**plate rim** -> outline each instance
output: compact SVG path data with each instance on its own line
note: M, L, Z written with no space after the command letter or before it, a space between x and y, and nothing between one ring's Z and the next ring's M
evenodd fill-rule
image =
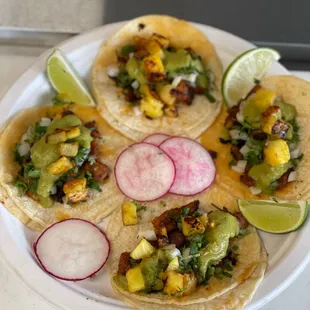
M3 103L3 109L5 109L10 102L10 98L16 96L17 91L21 89L24 91L34 82L34 78L40 73L34 69L42 71L42 67L47 57L55 47L45 50L34 62L15 82L3 96L0 101L1 105ZM100 40L103 41L99 36L99 34L110 31L114 32L119 27L120 27L127 22L123 21L101 26L79 35L73 37L59 44L56 47L61 48L67 53L74 54L77 48L81 48L85 44ZM298 267L293 270L280 285L260 299L256 300L245 307L246 310L253 310L261 307L270 301L279 294L293 282L308 264L310 260L310 247L307 252L307 253ZM3 251L4 247L0 249L0 253L3 252L0 256L1 261L3 261L6 267L16 275L22 283L38 296L53 307L60 307L63 309L69 309L67 307L50 300L46 295L42 293L42 289L40 285L34 286L25 279L16 268L10 264ZM198 23L192 23L197 27L204 30L204 32L209 31L222 34L224 37L228 37L239 45L242 43L250 48L256 46L244 39L225 31L211 26ZM86 302L95 309L100 309L102 305L98 307L98 302L90 298ZM0 226L1 238L4 232L10 237L9 229L6 224ZM125 309L114 304L113 304L113 309ZM283 74L290 74L284 67L280 65L283 69ZM1 207L0 217L1 223L3 219L3 212ZM310 231L310 225L308 222L307 226ZM23 83L27 83L27 87L23 86ZM109 305L108 300L111 298L107 298L107 305ZM65 287L69 290L72 291L69 287ZM300 236L305 235L305 231ZM13 240L12 241L17 248L17 246ZM56 282L53 278L48 277ZM289 252L292 254L293 250ZM13 105L17 106L18 104Z

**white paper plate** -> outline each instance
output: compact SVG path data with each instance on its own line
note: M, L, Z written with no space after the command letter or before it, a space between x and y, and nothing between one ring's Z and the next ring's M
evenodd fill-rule
M115 298L110 286L108 276L105 269L101 270L96 276L90 279L76 283L71 283L57 280L49 276L41 270L33 256L32 245L38 235L26 228L4 208L0 208L0 255L8 267L12 269L24 283L48 302L57 308L81 310L88 308L93 310L106 309L123 309L127 307ZM308 220L301 229L296 232L285 235L279 235L261 234L269 255L269 267L267 273L252 302L246 309L251 310L257 309L277 295L294 280L310 260L310 244L308 240L310 233L310 225ZM0 123L4 122L7 118L17 111L24 108L45 103L51 98L51 89L44 72L46 59L51 50L41 56L32 66L13 86L4 97L0 104ZM118 23L101 27L83 35L77 36L59 46L65 52L80 74L89 82L89 75L92 64L101 44L123 24ZM209 38L215 45L219 55L225 67L239 54L253 47L251 43L223 31L207 26L196 24ZM277 62L270 70L270 74L288 74L287 70ZM98 225L104 229L106 221Z

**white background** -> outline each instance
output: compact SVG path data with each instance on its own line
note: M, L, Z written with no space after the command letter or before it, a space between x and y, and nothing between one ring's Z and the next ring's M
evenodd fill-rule
M56 308L49 305L37 295L28 289L21 280L20 280L9 270L1 262L0 256L0 310L51 310ZM262 310L310 310L310 266L308 266L294 283L271 302L262 308ZM25 56L25 54L17 55L13 55L7 51L4 46L0 46L0 98L11 85L31 64L35 58L31 56ZM304 72L294 72L297 76L310 80L310 73Z

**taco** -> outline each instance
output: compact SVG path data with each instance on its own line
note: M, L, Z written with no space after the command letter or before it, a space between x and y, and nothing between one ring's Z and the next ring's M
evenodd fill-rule
M0 137L0 144L2 149L0 157L0 171L1 199L5 206L17 217L29 227L40 230L54 223L64 219L75 217L83 218L96 223L109 214L122 202L123 198L116 185L111 171L118 152L129 144L130 140L120 135L98 116L96 109L92 108L71 105L64 107L40 107L23 110L9 122Z
M221 113L215 124L201 136L201 143L211 149L217 152L218 156L215 162L217 170L216 185L230 192L233 188L234 196L238 198L251 198L256 197L265 198L273 196L288 200L306 200L310 198L309 183L305 178L309 167L309 152L307 145L309 138L308 120L310 113L308 107L310 92L310 83L292 76L268 76L263 79L260 84L255 87L245 99L241 100L239 104L229 109L223 108Z
M196 138L211 125L220 111L221 105L220 84L222 76L222 67L214 48L207 38L195 27L186 21L167 16L151 15L132 20L119 30L101 49L93 66L92 73L92 86L102 117L113 127L126 136L136 141L142 140L145 136L155 132L163 132L176 135L185 135L191 138Z
M221 210L207 203L194 200L182 206L168 196L168 199L159 203L151 203L146 206L137 205L138 212L143 208L143 215L139 215L139 224L129 226L121 225L122 219L128 225L136 202L127 202L123 204L122 209L114 212L110 219L107 231L112 245L109 266L111 277L111 283L119 298L140 309L150 308L154 309L164 305L169 309L182 308L187 309L205 309L210 304L210 308L226 304L228 309L235 309L228 304L244 305L253 295L264 274L266 266L266 255L256 231L253 227L244 228L237 214L230 213L225 207ZM244 296L235 297L233 290L237 292L240 285L239 291L244 292Z

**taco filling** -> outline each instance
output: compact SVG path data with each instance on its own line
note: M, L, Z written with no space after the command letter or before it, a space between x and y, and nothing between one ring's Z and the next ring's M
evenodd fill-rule
M247 185L253 194L258 194L262 193L271 194L276 190L284 188L288 182L296 181L296 168L303 155L300 151L298 146L299 142L299 127L296 121L297 113L296 108L289 103L283 102L279 96L274 92L263 88L257 85L245 100L241 101L238 106L235 106L228 110L228 115L225 121L225 127L229 133L228 139L219 138L221 142L231 144L231 154L232 158L229 164L230 168L241 174L240 181Z
M109 171L108 167L97 159L97 140L100 135L96 128L96 122L83 123L71 110L66 110L61 114L57 114L53 117L44 117L38 122L30 127L22 137L20 142L16 146L14 159L20 166L14 183L21 193L26 195L38 202L45 208L51 207L56 202L65 203L73 206L78 203L89 199L91 195L91 189L101 191L99 184L108 177Z
M173 118L178 117L177 105L182 104L191 105L196 95L205 95L211 103L216 101L210 92L213 88L212 81L212 74L204 65L200 56L190 49L179 49L172 46L167 38L155 33L148 39L140 37L136 37L133 44L123 46L118 52L118 64L108 67L108 76L115 80L117 86L121 87L126 100L134 107L138 107L138 113L143 113L148 117L152 119L159 118L164 115Z
M168 210L152 220L153 231L141 232L137 235L145 236L132 251L122 253L119 259L118 271L114 278L116 283L131 293L149 293L156 292L176 297L188 296L197 290L199 286L206 285L211 277L222 279L226 277L232 278L231 272L238 263L238 247L232 245L230 241L240 233L240 228L246 227L247 223L242 222L235 216L228 212L218 210L207 213L203 213L198 209L199 201L194 201L182 207Z

